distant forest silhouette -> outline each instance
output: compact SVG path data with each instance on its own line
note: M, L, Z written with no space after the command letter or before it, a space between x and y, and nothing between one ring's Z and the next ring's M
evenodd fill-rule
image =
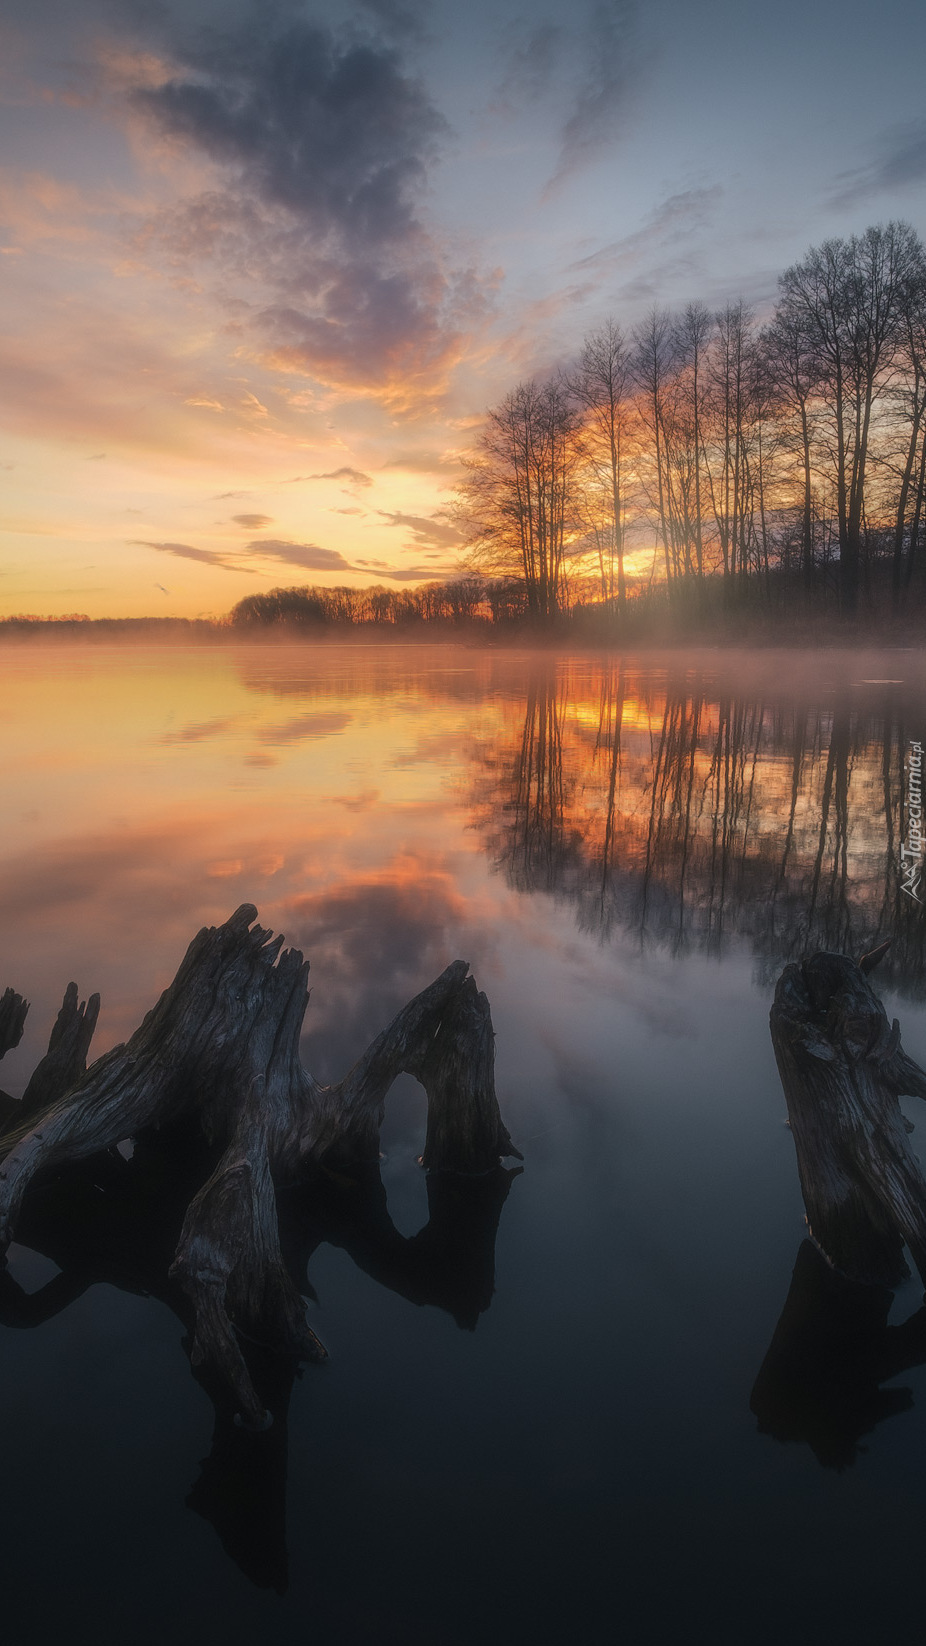
M611 317L586 337L576 364L547 378L521 382L490 411L448 511L465 544L465 570L453 578L412 588L292 586L246 597L223 619L186 625L190 633L370 629L410 634L434 628L553 634L596 641L734 634L803 624L816 635L820 621L892 627L926 610L926 250L908 223L892 222L812 248L780 277L778 305L763 328L743 300L712 313L700 302L675 313L659 308L629 332ZM24 632L45 621L25 615L4 620L1 630ZM76 628L91 620L73 613L54 622Z

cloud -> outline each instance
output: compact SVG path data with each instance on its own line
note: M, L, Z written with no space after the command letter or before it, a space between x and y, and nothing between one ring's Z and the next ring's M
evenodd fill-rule
M876 141L874 157L867 165L840 173L836 180L837 186L829 197L829 204L839 207L849 206L873 193L920 185L926 180L926 119L901 123L882 133Z
M639 41L637 0L576 0L565 21L561 7L552 7L552 15L538 18L539 4L529 19L522 15L503 27L500 46L505 67L490 105L493 111L511 116L545 107L554 130L559 121L559 155L544 194L549 195L573 173L599 158L621 136L630 108L641 87L647 62Z
M554 186L613 144L625 122L629 105L640 85L642 65L637 38L637 10L634 0L597 0L590 9L582 42L582 61L571 110L562 128L560 157L550 187Z
M259 529L273 522L273 517L258 513L243 513L232 516L234 523L248 529Z
M424 21L428 8L428 0L360 0L361 5L374 17L384 32L398 38L408 37L417 38L424 34Z
M432 582L459 575L459 566L445 561L442 565L421 565L389 570L383 568L378 575L391 581L402 582Z
M355 486L364 487L372 486L374 482L369 475L350 466L343 466L333 471L295 476L290 483L323 480L344 480Z
M256 539L247 546L253 555L271 559L307 570L318 571L350 571L354 568L339 551L325 548L309 543L297 543L286 540Z
M184 543L160 542L145 540L131 540L134 545L147 547L157 551L203 564L213 565L223 569L251 573L253 569L227 557L217 551L202 549Z
M528 24L522 19L507 29L507 60L504 73L491 104L498 112L515 113L524 107L536 106L553 81L558 63L562 56L564 31L562 27L549 21Z
M465 540L465 535L460 530L433 517L423 517L397 512L393 513L381 510L375 511L392 526L405 528L411 531L413 546L444 549L461 545Z
M181 151L213 161L217 185L153 217L141 241L148 248L159 243L176 266L206 260L221 268L227 301L233 276L245 281L256 357L275 370L305 373L331 386L364 389L395 400L402 379L416 373L418 395L433 381L440 388L459 351L453 318L454 289L418 216L418 203L448 128L420 80L409 72L396 40L416 32L419 8L386 0L366 0L380 31L341 34L284 7L253 9L249 21L211 32L176 29L167 64L152 84L150 58L129 95L132 108ZM262 286L268 301L253 300Z
M684 263L690 265L690 242L710 226L724 191L720 183L689 188L667 197L650 214L640 229L571 264L568 272L581 272L599 280L616 272L635 274L636 278L622 288L621 295L626 301L649 299L655 294L658 284L657 276L665 276L679 268L681 248L685 248Z
M400 469L415 473L438 473L447 469L451 461L446 456L429 451L423 448L412 448L398 451L382 465L385 470Z
M253 558L310 572L348 573L375 569L379 577L398 582L433 581L441 569L449 577L458 569L449 563L442 568L421 565L391 569L381 562L359 561L353 564L338 551L310 543L300 543L287 540L261 538L250 541L241 554L227 554L186 544L137 540L133 543L182 558L230 571L266 575L260 568L246 562ZM415 517L395 517L394 523L414 521ZM432 522L422 521L421 526L430 526Z
M404 73L396 50L357 40L342 47L328 30L307 20L294 19L274 29L271 15L225 34L204 36L200 45L186 48L174 72L157 87L138 86L132 99L171 137L193 144L222 164L233 166L239 186L298 215L319 239L335 233L354 249L401 239L417 227L412 203L446 126L419 83Z

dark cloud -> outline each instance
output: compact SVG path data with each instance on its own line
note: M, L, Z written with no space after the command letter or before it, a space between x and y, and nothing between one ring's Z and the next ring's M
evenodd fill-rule
M252 310L269 365L315 376L326 382L384 388L413 367L439 376L451 340L448 313L454 297L417 215L417 204L447 127L421 82L407 70L398 46L383 39L383 27L396 39L415 31L419 8L391 0L368 0L367 10L380 22L379 34L335 33L285 7L255 8L249 22L171 40L172 68L160 85L138 85L131 94L134 107L173 140L213 159L228 182L161 214L148 228L146 240L161 240L174 263L206 258L221 266L225 280L235 274L276 294L274 300Z
M904 123L881 135L876 144L874 158L865 166L839 174L829 204L839 207L850 206L871 194L912 186L921 186L926 179L926 119Z
M188 544L142 540L132 540L134 545L147 547L163 553L205 564L213 565L228 570L251 572L252 568L243 565L216 551L197 548Z
M254 555L313 571L350 571L354 569L339 551L324 548L314 544L298 543L285 540L257 539L248 544L249 551Z
M412 543L417 547L445 549L461 545L465 540L464 534L458 529L433 517L421 517L400 512L393 513L381 510L375 511L392 526L404 528L412 532Z
M233 522L247 529L259 529L273 522L273 517L258 513L244 513L232 516Z
M327 29L306 20L293 20L275 30L271 19L255 17L254 24L224 35L208 34L161 86L137 88L133 99L167 134L189 142L237 171L239 183L252 188L262 201L283 205L303 219L317 237L340 234L355 248L406 236L415 226L413 201L445 125L419 83L404 73L396 50L360 41L341 46Z

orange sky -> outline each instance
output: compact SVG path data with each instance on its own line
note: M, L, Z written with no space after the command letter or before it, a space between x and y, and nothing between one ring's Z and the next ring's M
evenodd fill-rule
M464 13L446 0L276 0L271 13L250 1L8 0L0 32L0 614L174 615L223 614L241 597L279 585L383 582L393 587L454 574L462 543L442 512L485 411L520 380L572 360L585 332L610 313L630 329L654 303L774 301L777 273L818 238L902 215L922 231L923 147L913 131L893 125L892 109L919 106L917 24L902 0L868 12L826 0L811 15L794 0L769 8L744 0L733 32L723 2L560 0L472 0ZM908 50L897 60L889 14L903 15Z

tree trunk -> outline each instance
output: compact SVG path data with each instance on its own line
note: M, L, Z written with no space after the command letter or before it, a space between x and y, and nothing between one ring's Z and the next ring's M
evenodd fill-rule
M497 1169L500 1155L518 1155L500 1118L494 1087L494 1040L488 1003L459 960L409 1003L337 1085L322 1088L302 1067L297 1049L306 1006L308 965L298 950L281 951L283 939L253 925L257 910L245 904L223 926L201 930L188 949L175 979L126 1045L116 1047L85 1071L85 1058L99 1007L98 996L78 1007L76 985L70 984L48 1048L0 1142L0 1247L12 1240L27 1188L39 1174L98 1154L144 1130L191 1122L218 1156L210 1177L189 1203L171 1271L191 1299L195 1316L193 1360L217 1372L234 1395L244 1423L258 1428L268 1419L253 1387L235 1330L303 1358L323 1358L325 1351L305 1323L302 1300L281 1256L275 1183L305 1176L324 1164L375 1161L387 1090L399 1072L414 1074L428 1096L428 1137L422 1163L433 1170L471 1174ZM19 1008L6 1005L2 1007L15 1030Z

